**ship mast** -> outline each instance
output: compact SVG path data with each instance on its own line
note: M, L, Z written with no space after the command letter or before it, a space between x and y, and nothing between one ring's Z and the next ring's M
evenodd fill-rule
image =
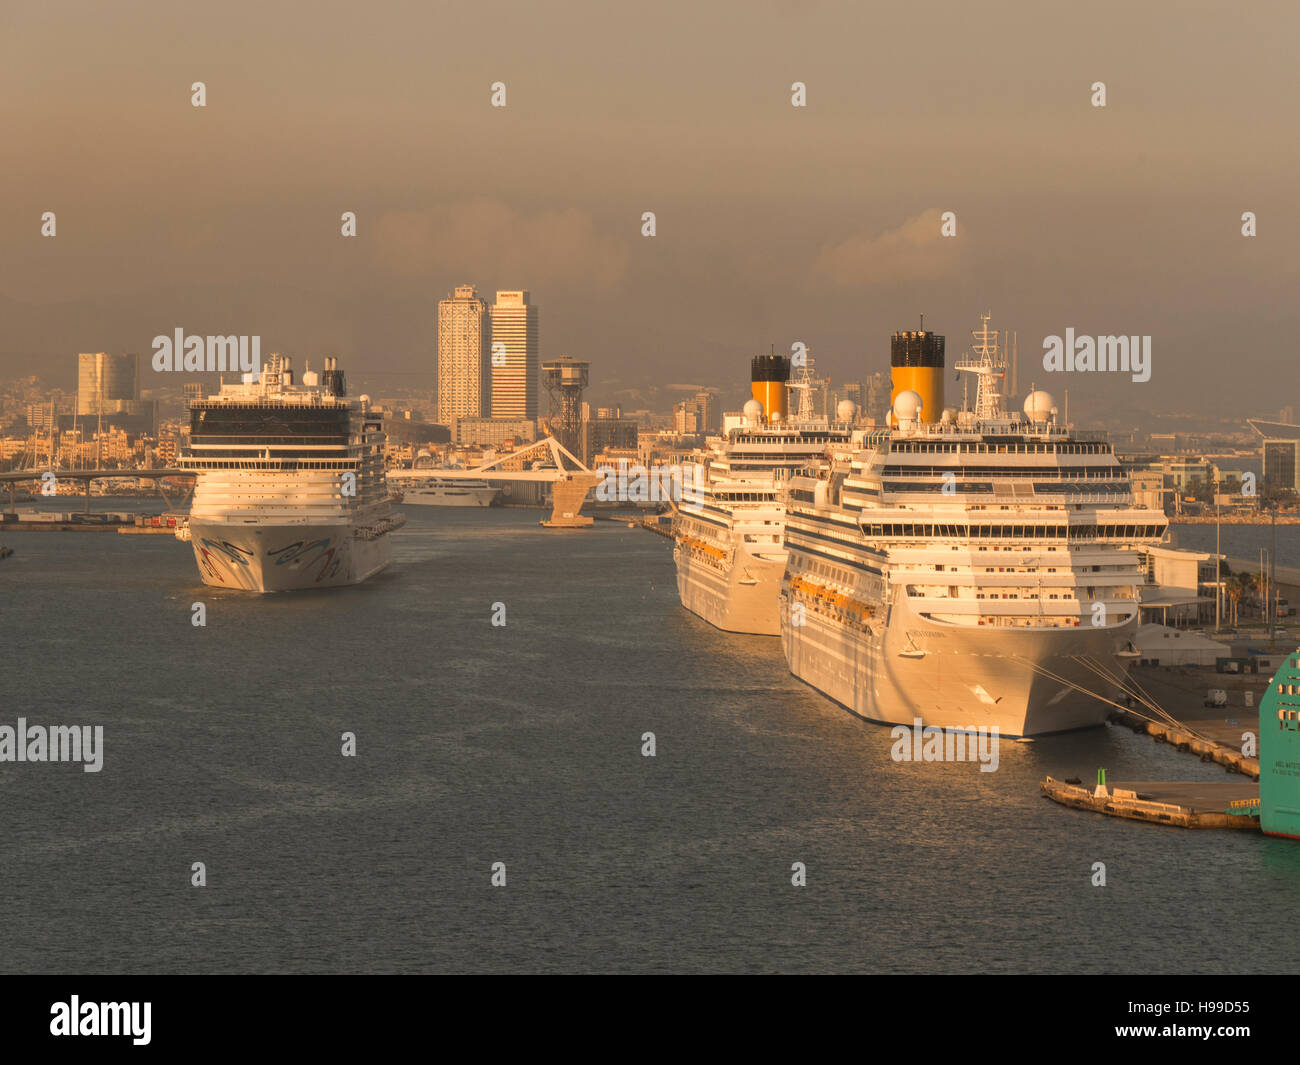
M1000 345L998 333L987 328L992 314L986 311L981 317L981 329L971 331L974 344L962 360L953 365L956 370L975 374L977 382L977 391L974 414L977 421L985 422L1006 418L1002 402L1001 383L1005 378L1006 368L1006 353L1005 346Z
M797 420L804 422L811 421L814 417L812 392L820 383L813 373L814 361L810 351L805 351L805 362L799 369L797 379L788 383L788 388L799 391L798 405L796 415Z

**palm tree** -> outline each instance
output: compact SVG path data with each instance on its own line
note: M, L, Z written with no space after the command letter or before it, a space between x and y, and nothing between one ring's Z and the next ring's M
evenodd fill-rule
M1241 575L1231 575L1224 583L1223 593L1228 602L1231 625L1235 628L1237 624L1238 605L1242 596Z
M1231 606L1232 620L1233 627L1237 625L1240 606L1244 601L1248 601L1256 587L1256 579L1251 573L1242 572L1230 576L1225 583L1225 594Z

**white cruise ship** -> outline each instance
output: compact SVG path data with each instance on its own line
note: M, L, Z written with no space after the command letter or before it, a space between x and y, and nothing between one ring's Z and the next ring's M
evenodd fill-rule
M451 507L488 507L498 498L501 489L481 479L457 479L438 475L435 470L390 470L387 475L387 482L390 488L402 493L403 504Z
M722 436L711 441L700 462L685 469L673 532L678 589L682 605L720 629L733 632L775 636L779 634L778 594L787 559L783 539L785 511L780 492L786 475L817 461L831 443L848 441L851 428L809 416L807 383L812 367L805 367L804 398L802 415L785 421L790 359L773 355L753 359L752 398L746 403L743 417L729 416Z
M1134 505L1130 483L1103 434L1076 432L1058 422L1051 396L1034 390L1024 402L1024 417L1004 412L999 390L1006 363L985 317L969 359L956 366L978 378L976 408L924 422L921 396L911 388L895 394L892 429L856 433L851 445L832 448L830 464L788 481L786 539L789 557L780 595L781 641L792 673L866 720L958 730L998 729L1003 736L1033 736L1100 724L1108 708L1093 693L1116 697L1112 681L1127 671L1139 618L1139 588L1144 580L1136 547L1161 542L1168 526L1163 513ZM930 395L942 397L942 337L936 363L914 360L905 349L913 340L934 334L901 334L903 357L894 359L896 385L928 367Z
M223 384L220 393L190 404L191 438L177 465L197 475L189 521L176 535L191 542L203 582L212 586L267 592L357 584L383 569L390 562L391 532L405 522L403 516L392 511L383 471L381 418L368 410L368 396L353 401L346 396L345 378L335 359L327 359L318 384L316 373L306 372L302 387L295 386L290 359L272 354L255 382L248 373L240 384Z

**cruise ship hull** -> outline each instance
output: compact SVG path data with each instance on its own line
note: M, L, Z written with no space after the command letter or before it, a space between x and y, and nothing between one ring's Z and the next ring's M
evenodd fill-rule
M1055 629L957 626L924 619L912 611L907 597L898 591L886 624L874 629L806 609L802 626L791 624L788 598L780 597L782 646L792 673L866 721L912 726L917 717L927 726L959 730L997 727L1003 737L1032 737L1102 724L1109 708L1089 691L1115 699L1118 692L1085 663L1091 660L1114 674L1126 671L1127 661L1116 654L1136 633L1136 620L1113 628L1076 627Z
M675 550L678 590L682 605L716 627L725 631L748 634L776 636L781 632L778 598L786 561L785 551L774 551L759 555L741 551L733 563L703 558L686 548L679 545Z
M391 556L391 537L386 534L367 539L357 535L359 527L347 524L317 525L214 524L190 521L189 535L202 581L206 585L264 593L343 586L360 583L387 567Z

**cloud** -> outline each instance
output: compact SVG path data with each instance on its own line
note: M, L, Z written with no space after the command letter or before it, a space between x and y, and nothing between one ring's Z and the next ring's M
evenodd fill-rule
M894 282L932 281L950 273L959 261L963 231L959 226L956 237L946 238L941 235L941 210L934 208L912 217L896 228L875 236L860 234L851 236L839 243L822 249L814 264L814 271L833 282L843 285L866 285Z
M590 214L573 208L526 215L496 200L478 199L421 210L384 212L375 223L376 259L399 274L413 275L436 269L450 269L459 274L495 279L501 284L536 287L557 282L577 282L605 289L614 288L626 273L626 247L599 233Z

